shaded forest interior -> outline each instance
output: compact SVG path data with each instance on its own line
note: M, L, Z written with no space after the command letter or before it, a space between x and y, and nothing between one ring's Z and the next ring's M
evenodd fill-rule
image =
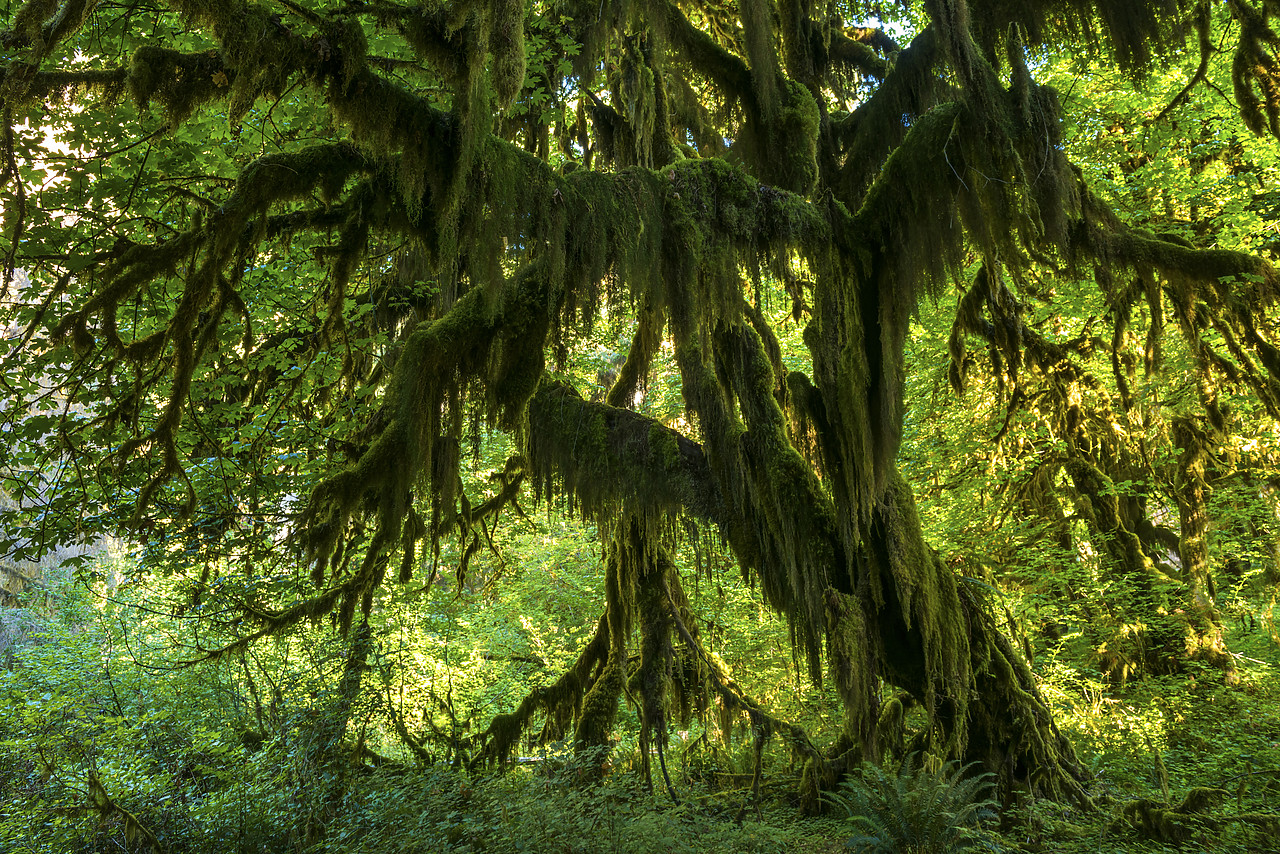
M0 839L31 850L562 851L1095 849L1192 845L1252 851L1279 833L1280 339L1276 316L1280 157L1280 4L1269 0L822 2L814 0L269 0L7 1L0 31L0 177L4 299L2 688L16 713L0 725Z

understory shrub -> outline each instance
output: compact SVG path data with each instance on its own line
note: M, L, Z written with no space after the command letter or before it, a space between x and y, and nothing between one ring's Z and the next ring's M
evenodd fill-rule
M1000 850L988 826L996 817L996 803L987 796L991 789L990 774L974 774L974 763L963 766L949 762L934 773L914 754L904 761L897 773L891 773L874 764L863 764L860 775L851 776L843 782L841 792L826 796L829 801L846 811L857 832L847 840L845 847L860 854L946 854L950 852L981 850L996 851Z

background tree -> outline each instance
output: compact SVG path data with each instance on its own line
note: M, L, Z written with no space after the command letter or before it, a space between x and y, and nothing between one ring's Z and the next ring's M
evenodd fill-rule
M1083 800L1082 773L1017 649L993 619L982 585L965 580L926 545L911 491L895 465L904 426L904 344L920 301L981 264L959 331L986 336L1008 371L1044 369L1053 351L1023 325L1018 296L1043 271L1091 274L1115 306L1147 305L1156 341L1167 300L1198 368L1208 422L1218 423L1211 381L1230 364L1262 394L1280 377L1266 306L1275 298L1275 272L1260 258L1130 226L1095 193L1065 155L1056 93L1034 81L1027 51L1083 37L1098 58L1134 75L1181 42L1212 5L1179 2L974 4L929 0L918 5L670 2L248 3L93 4L31 0L13 8L3 38L6 283L28 272L13 318L25 330L13 345L13 434L30 440L25 471L58 471L51 499L15 544L34 552L73 535L128 527L190 557L192 605L218 601L209 621L232 638L203 652L221 656L330 613L346 630L388 581L434 580L443 538L460 538L459 581L503 514L519 513L521 489L566 502L604 531L604 614L573 666L484 731L483 756L502 760L539 715L546 739L569 731L585 746L606 738L622 694L636 693L659 757L674 699L699 694L750 720L759 737L784 734L809 761L809 789L885 749L897 697L882 710L881 683L898 688L925 711L921 747L938 757L975 757L1013 783ZM815 681L829 671L845 707L845 736L828 751L754 701L704 649L683 590L677 547L718 537L790 626L793 645ZM1097 421L1073 407L1070 377L1061 379L1067 470L1115 564L1148 570L1135 513L1117 504ZM1255 132L1275 124L1269 11L1231 2L1240 44L1233 73L1245 120ZM632 341L604 401L591 400L558 375L583 335L602 322L624 328ZM517 446L483 497L461 487L459 460L484 427L509 432ZM684 409L669 425L634 408L660 351L674 358ZM772 299L789 299L810 365L785 366L770 311ZM1200 425L1187 421L1182 496L1194 518ZM903 47L880 25L898 18L913 36ZM364 634L358 630L347 659L358 672ZM1186 566L1198 531L1183 527ZM626 651L639 633L639 665Z
M1250 572L1268 575L1271 509L1258 487L1268 467L1258 441L1274 425L1265 382L1230 330L1199 328L1214 314L1199 304L1196 321L1180 323L1178 337L1162 333L1177 293L1160 281L1135 277L1127 285L1104 276L1082 281L1038 273L1014 295L982 275L960 301L949 342L928 343L917 359L935 365L945 345L952 353L951 383L961 390L972 383L975 365L984 365L967 401L991 401L991 421L980 429L995 442L980 452L987 466L966 478L990 509L987 524L998 530L1012 517L1007 536L1041 552L1057 579L1056 599L1075 601L1071 607L1105 671L1122 680L1130 675L1174 672L1196 659L1231 672L1234 658L1224 649L1216 586L1238 587L1243 563L1233 552L1251 549ZM1274 160L1274 140L1241 135L1235 106L1228 97L1240 9L1203 5L1189 22L1201 36L1198 62L1149 77L1140 88L1113 73L1088 74L1091 59L1068 50L1045 53L1047 73L1069 97L1064 143L1089 178L1130 220L1175 239L1222 248L1266 250L1270 242L1265 190ZM1001 339L1002 311L1025 339L1021 353L1011 355ZM987 551L985 561L997 569L1017 562L1012 554ZM1024 582L1044 586L1043 573L1010 567ZM1231 567L1225 577L1215 579L1214 565ZM1035 545L1053 541L1054 555Z

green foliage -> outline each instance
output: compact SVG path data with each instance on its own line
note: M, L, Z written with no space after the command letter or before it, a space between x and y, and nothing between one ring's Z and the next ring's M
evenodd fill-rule
M869 854L941 854L954 851L1001 850L988 826L995 819L997 803L989 797L992 775L976 772L975 765L961 766L957 763L948 763L932 771L917 754L906 757L896 774L867 762L842 782L840 792L826 796L829 801L845 810L858 831L846 841L847 850Z
M24 612L4 611L5 627L23 620L9 670L0 670L7 716L1 727L0 839L7 848L51 854L129 845L129 816L171 851L536 852L677 851L836 852L849 837L848 823L795 816L795 760L777 739L766 752L760 814L750 807L754 757L746 718L723 730L715 715L674 725L667 760L680 805L644 786L636 710L624 702L604 781L585 785L600 758L575 755L568 744L519 751L525 761L500 774L476 774L449 767L474 727L568 665L593 618L582 599L600 580L591 531L551 523L539 514L523 533L497 542L505 565L492 552L475 558L465 584L443 575L426 606L387 599L373 611L382 639L363 698L352 715L362 726L344 736L338 764L325 764L319 753L326 721L336 715L346 643L325 628L255 645L246 657L176 671L160 668L192 623L154 611L156 589L63 586L35 592ZM1005 815L1006 830L997 836L964 821L992 809L988 777L965 777L954 764L930 775L911 760L897 773L867 765L830 799L843 813L852 807L859 836L892 846L910 832L922 844L954 834L950 850L1026 844L1064 853L1151 851L1135 802L1174 812L1194 783L1228 791L1189 823L1190 845L1228 854L1265 848L1280 782L1280 648L1266 631L1267 599L1251 598L1252 621L1232 621L1230 646L1244 656L1236 685L1227 685L1207 667L1118 687L1103 680L1077 637L1039 643L1038 672L1045 695L1093 772L1097 812L1077 812L1026 798ZM730 583L736 568L721 556L689 596L712 633L707 642L735 673L750 672L762 701L828 739L841 728L833 685L819 692L807 687L788 651L785 625L744 588ZM422 766L394 732L394 713L434 758ZM113 807L106 814L91 797L95 778ZM920 732L919 712L906 716L908 742ZM119 565L97 567L103 578L119 577ZM360 737L379 759L357 752Z
M67 586L24 618L34 626L10 649L13 670L0 670L0 686L9 714L0 731L5 809L0 814L0 836L7 849L54 853L139 845L131 821L173 852L291 850L378 852L500 851L581 852L723 849L750 852L805 850L804 839L827 839L825 829L796 826L789 810L770 807L769 824L740 826L728 806L660 808L635 772L634 715L607 761L617 769L601 786L582 785L596 759L564 750L538 750L533 762L501 775L478 776L448 767L450 740L467 737L467 726L518 699L541 674L564 665L582 628L581 585L590 585L597 563L576 552L591 542L545 531L504 551L524 557L519 574L504 577L506 596L488 597L483 579L500 567L478 560L469 587L439 598L429 620L407 624L402 606L387 602L383 648L371 664L392 677L390 685L373 680L356 717L383 722L359 735L382 757L379 770L354 764L360 757L349 735L336 764L323 759L325 723L336 714L343 647L328 630L259 645L242 661L223 661L176 671L145 665L186 632L183 621L148 610L138 588L112 593ZM726 633L714 645L742 667L768 663L786 673L785 629L754 602L727 602L713 595L715 621L727 631L742 622L741 609L752 615L749 634ZM438 763L416 768L393 732L380 693L393 701ZM716 786L714 774L701 783L682 752L673 753L672 771L682 790ZM743 763L721 758L726 767L750 768L749 750ZM106 801L92 800L99 785ZM5 612L7 627L19 613ZM781 685L773 693L796 695Z
M376 775L366 783L364 795L348 823L319 850L360 854L407 854L478 851L500 854L594 854L668 852L734 851L743 854L835 850L825 825L811 828L800 827L784 812L771 810L765 822L737 823L728 809L690 804L664 807L644 791L639 777L621 772L594 786L584 787L579 779L584 769L581 763L556 764L550 757L502 778L473 779L443 771L416 772L410 775Z
M1087 773L1053 719L1063 713L1095 755L1135 757L1192 716L1185 679L1222 682L1224 706L1245 672L1228 620L1273 629L1277 510L1280 276L1261 256L1273 250L1275 152L1241 130L1276 132L1274 3L1094 2L598 3L582 0L389 3L26 0L8 7L0 31L0 171L5 289L3 551L19 562L107 535L129 540L127 568L84 564L85 591L5 636L48 639L16 648L7 683L14 797L49 821L47 848L121 844L294 849L383 844L378 815L416 844L481 848L468 823L552 850L597 844L606 821L615 847L746 846L684 805L660 814L632 790L704 787L761 814L773 779L805 782L808 804L859 757L924 745L942 759L977 758L998 774L1001 797L1044 793L1088 806ZM546 779L624 767L643 777L561 792L461 775L552 748L585 754ZM1116 695L1134 699L1126 725L1097 738ZM1233 87L1239 104L1188 96ZM420 779L438 799L404 797Z

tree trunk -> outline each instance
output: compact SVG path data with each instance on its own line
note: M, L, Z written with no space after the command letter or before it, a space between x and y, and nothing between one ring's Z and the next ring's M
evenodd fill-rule
M333 704L324 710L316 728L312 734L308 765L319 780L325 781L304 817L302 836L310 846L323 838L328 822L339 810L346 791L346 769L350 764L350 757L343 754L341 747L356 702L360 695L364 673L372 643L372 631L365 617L359 623L352 635Z
M986 585L956 575L924 541L910 488L895 471L882 503L875 510L866 552L863 577L879 582L879 589L869 583L863 601L875 609L883 677L923 703L932 723L923 746L938 758L978 761L998 778L1001 791L1011 798L1013 790L1028 787L1059 799L1089 804L1081 784L1088 778L1069 741L1061 734L1024 658L993 618L990 603L984 601Z
M839 525L828 495L789 442L763 443L758 431L714 433L705 429L706 444L696 445L644 416L585 400L562 385L541 387L530 407L531 433L539 442L564 449L580 436L581 455L530 453L535 482L547 482L553 475L575 484L592 471L609 472L590 481L595 497L606 489L638 519L661 519L661 509L674 503L718 526L742 562L760 574L764 597L792 620L798 648L807 650L806 637L825 638L828 665L845 707L845 733L833 756L811 748L801 752L815 765L806 783L816 803L816 786L831 784L857 757L878 758L888 746L881 729L880 679L906 691L924 706L930 720L924 746L940 758L979 758L1010 787L1022 786L1069 799L1084 800L1081 770L1015 648L999 632L975 586L961 580L926 545L909 487L892 468L864 527ZM626 538L616 534L606 552L612 663L634 620L649 624L650 665L658 668L665 620L652 593L636 594L643 567L652 563L656 540L635 522ZM754 704L696 643L690 615L672 610L680 636L706 666L703 678L724 703L760 721L767 731L793 733L792 742L809 744L807 736ZM617 698L611 677L598 680L599 694L586 700L578 728L580 742L599 743ZM683 369L705 425L723 414L717 385L697 386L700 356L686 352ZM758 473L749 484L734 484L734 471L721 472L726 456ZM812 595L817 597L817 625L805 622ZM846 545L844 531L865 532L856 543ZM650 719L666 705L652 698ZM653 571L670 588L675 575ZM765 411L757 413L772 429L778 425Z
M1181 532L1179 547L1184 582L1190 590L1190 600L1186 612L1186 653L1190 657L1234 674L1234 660L1226 648L1221 617L1214 602L1213 581L1210 573L1207 537L1209 523L1205 469L1209 454L1209 436L1189 418L1178 418L1173 421L1172 429L1174 442L1180 453L1177 465L1178 474L1175 486L1179 509Z

